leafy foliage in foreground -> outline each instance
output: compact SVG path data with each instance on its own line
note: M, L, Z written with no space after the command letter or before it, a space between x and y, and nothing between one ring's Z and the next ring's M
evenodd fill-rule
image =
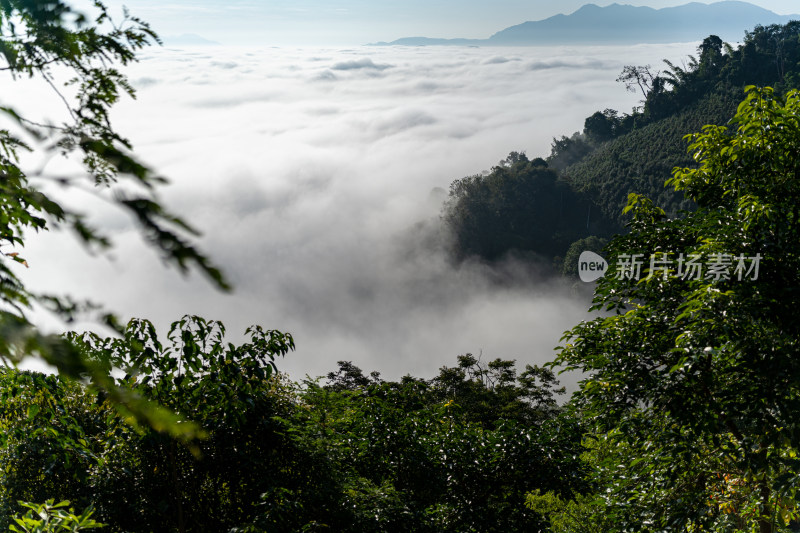
M800 467L797 451L800 440L800 359L796 313L800 300L799 210L800 190L797 173L800 163L800 92L790 92L784 101L771 90L750 88L729 128L710 125L691 137L691 149L700 167L676 169L669 183L696 202L698 209L682 219L672 219L647 199L632 195L628 206L633 215L630 234L615 238L606 249L617 268L599 282L594 306L617 314L581 324L572 331L556 363L589 373L576 400L593 423L595 435L626 452L610 454L597 471L605 483L605 511L615 516L615 531L778 531L798 516L797 495ZM718 276L704 270L700 276L681 276L677 261L667 277L653 264L644 265L642 281L621 274L619 259L638 252L649 258L654 254L684 255L761 257L759 275L738 279L736 258L731 260L728 276Z
M68 500L56 503L51 499L42 504L35 504L20 502L20 506L29 509L22 517L13 517L14 524L10 526L9 530L16 533L55 533L76 532L88 529L104 528L104 524L94 521L90 516L94 513L90 507L79 515L75 515L73 509L65 509L69 504Z
M115 531L394 531L528 531L543 528L547 519L522 505L530 490L556 491L564 496L587 489L580 463L580 426L572 416L558 408L553 395L562 392L551 370L528 366L518 376L513 361L494 360L486 364L469 354L431 380L407 377L398 382L386 382L344 361L324 386L315 381L294 385L273 371L274 358L293 349L292 337L279 332L250 329L250 340L239 346L225 343L222 324L188 316L174 325L163 344L149 322L136 320L128 325L125 338L103 339L91 334L70 337L89 358L111 362L126 373L120 381L142 396L155 401L200 424L207 435L189 448L147 426L130 427L104 397L80 385L52 376L8 370L0 374L0 392L4 398L0 421L5 435L0 443L1 493L5 521L18 511L17 500L71 499L78 507L94 506L98 519Z
M543 517L523 507L525 491L536 487L568 493L584 486L577 458L580 441L578 424L557 409L553 396L557 383L551 371L529 366L518 377L512 361L495 360L485 364L469 354L460 357L456 368L442 368L439 375L430 381L407 377L398 382L373 381L344 388L337 378L322 387L309 384L304 396L312 407L308 428L316 428L330 445L333 458L346 469L348 479L357 479L361 485L389 491L396 511L379 524L370 519L369 510L354 501L353 505L363 516L352 531L534 531L544 526ZM348 363L339 363L343 369L349 369Z
M0 360L15 364L28 357L39 357L58 369L62 375L78 379L91 377L96 386L106 390L111 400L142 422L191 439L197 427L189 423L179 427L171 414L114 385L110 379L58 335L44 334L26 316L35 305L49 310L68 323L85 314L95 315L107 325L118 329L117 319L93 303L75 302L69 296L31 293L21 280L17 269L30 266L19 251L33 233L56 228L71 230L81 244L93 251L108 249L113 243L103 228L93 226L87 215L61 202L59 192L68 189L101 198L138 223L141 236L170 263L185 273L191 266L207 275L216 287L229 288L221 272L192 244L197 232L158 202L157 190L166 182L134 157L131 143L111 126L111 107L125 96L132 97L136 94L119 68L137 60L138 50L159 39L147 24L125 12L121 20L114 20L102 1L91 2L91 17L80 13L61 0L43 1L0 2L0 68L11 87L17 78L33 78L51 87L54 100L63 102L62 117L32 118L11 102L0 107L7 129L0 129L0 325ZM26 152L40 153L42 161L53 159L79 163L79 174L49 172L52 162L29 174L19 163Z

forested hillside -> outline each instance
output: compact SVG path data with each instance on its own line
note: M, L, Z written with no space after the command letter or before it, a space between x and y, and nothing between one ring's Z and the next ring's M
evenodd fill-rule
M663 66L631 65L625 67L618 79L627 89L642 95L641 105L626 115L610 108L598 111L586 119L583 131L554 139L549 157L524 165L514 165L516 161L527 160L524 154L512 154L488 173L471 176L453 182L443 213L443 221L453 237L453 251L457 258L471 256L493 261L511 251L530 252L560 264L573 242L593 236L604 238L623 231L628 218L622 213L630 193L643 194L653 199L670 214L695 207L682 193L663 187L674 168L696 165L686 150L685 135L708 124L723 125L734 115L747 85L772 86L779 94L800 85L800 21L783 25L759 26L745 33L743 44L734 48L714 36L708 36L682 66L666 61ZM552 185L542 190L542 170L532 174L530 165L549 168ZM535 198L518 191L527 189L541 191Z
M629 192L638 192L651 198L674 216L680 209L690 209L694 206L683 195L665 187L664 182L675 167L691 166L693 162L686 150L685 131L698 131L706 124L725 124L733 115L742 96L742 89L725 87L663 119L653 121L601 145L575 163L568 166L562 171L562 179L594 201L604 216L614 222L617 228L623 228L627 218L623 213Z

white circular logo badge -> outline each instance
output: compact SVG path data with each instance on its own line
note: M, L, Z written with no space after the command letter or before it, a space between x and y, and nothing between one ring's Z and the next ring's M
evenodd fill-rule
M580 254L578 265L578 271L580 279L584 282L591 282L596 280L604 275L608 268L608 264L602 256L590 251L585 251Z

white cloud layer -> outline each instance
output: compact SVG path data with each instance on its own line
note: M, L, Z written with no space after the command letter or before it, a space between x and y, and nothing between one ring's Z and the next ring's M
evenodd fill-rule
M464 352L516 359L520 365L549 361L563 331L585 318L588 300L568 287L548 286L510 264L503 276L518 279L511 289L491 281L499 275L474 264L454 268L439 250L428 244L442 198L433 188L447 188L452 180L488 169L513 150L525 150L530 157L547 155L552 137L582 129L583 119L600 108L630 109L638 100L614 80L624 64L659 64L662 57L680 62L696 45L683 44L635 47L487 49L477 48L232 49L151 50L128 72L140 95L136 102L124 102L115 112L116 127L132 140L140 156L173 181L163 199L203 232L202 246L225 269L237 288L233 295L221 295L196 275L186 279L167 269L142 244L129 222L105 211L95 218L116 235L115 262L89 257L61 234L36 236L27 251L31 269L24 275L37 287L100 300L124 315L150 318L161 328L188 312L222 320L235 337L253 323L294 333L299 349L278 365L296 377L328 373L339 360L352 360L366 371L379 370L392 379L408 373L428 377Z

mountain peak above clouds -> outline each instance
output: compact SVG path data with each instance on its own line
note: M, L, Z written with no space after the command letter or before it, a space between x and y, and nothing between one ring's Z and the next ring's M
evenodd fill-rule
M708 4L694 2L674 7L657 9L644 6L634 6L616 3L606 6L587 4L569 15L561 14L537 21L529 21L503 29L487 39L440 39L421 37L404 38L388 43L375 43L379 45L460 45L505 46L582 44L625 44L697 41L714 34L726 41L740 41L745 32L757 25L781 24L800 19L800 15L779 15L771 11L743 1L727 0Z

